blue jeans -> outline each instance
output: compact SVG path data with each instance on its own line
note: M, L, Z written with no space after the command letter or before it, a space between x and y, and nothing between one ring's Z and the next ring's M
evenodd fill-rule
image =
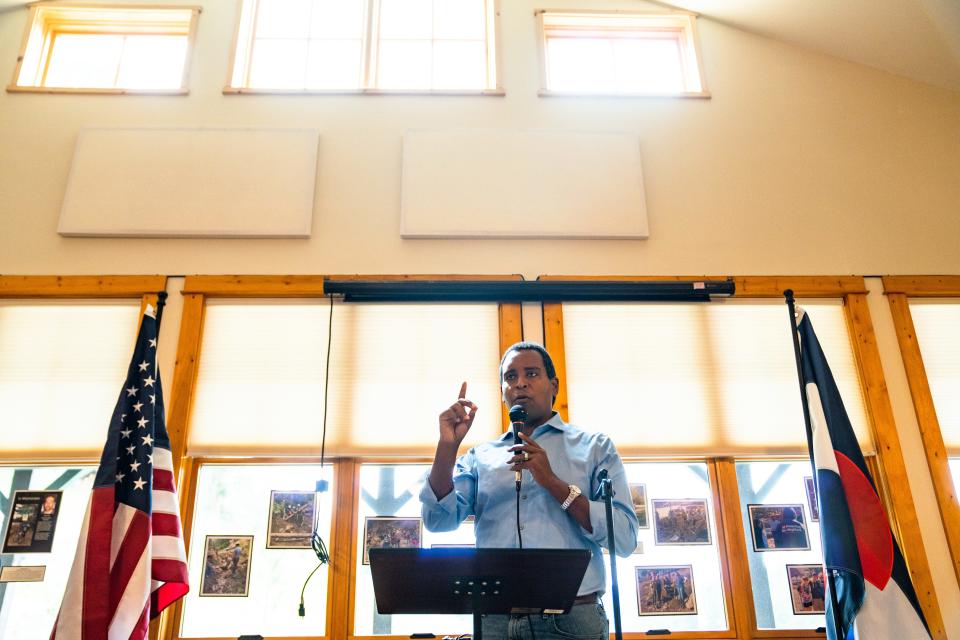
M559 615L548 614L516 615L486 615L482 617L482 628L483 640L609 640L609 623L602 605L598 603L574 605L569 614Z

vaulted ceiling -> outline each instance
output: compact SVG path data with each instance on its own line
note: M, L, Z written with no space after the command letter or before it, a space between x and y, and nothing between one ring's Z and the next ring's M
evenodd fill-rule
M960 0L669 0L653 4L689 10L740 29L924 82L960 92Z

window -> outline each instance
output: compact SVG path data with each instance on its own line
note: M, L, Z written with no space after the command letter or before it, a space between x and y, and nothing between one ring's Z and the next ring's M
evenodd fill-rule
M960 456L960 339L957 334L957 329L960 325L960 299L929 299L915 298L910 300L910 313L913 320L927 378L942 436L949 455Z
M54 457L98 459L103 446L106 430L129 359L138 325L139 300L79 300L5 300L0 302L0 439L5 457L19 459L31 458L39 453L42 460Z
M74 90L116 92L186 92L188 53L195 29L199 8L150 6L130 7L82 6L51 3L32 7L27 35L11 90Z
M543 44L543 93L706 96L696 41L694 16L686 13L634 14L611 12L563 12L544 11L540 15Z
M564 303L562 307L570 422L609 434L622 452L657 455L667 452L703 455L729 454L734 455L795 454L805 452L807 445L787 312L782 302L754 300L731 300L707 304L681 304L629 303L616 304ZM865 453L872 451L865 407L841 302L806 300L801 305L809 313L845 401L845 406ZM632 398L627 419L610 397Z
M297 616L301 590L308 575L318 563L308 538L301 534L313 526L329 549L332 545L330 537L336 487L331 482L325 492L313 493L320 479L333 479L333 468L327 465L322 475L318 464L204 464L199 468L189 556L190 592L185 596L180 637L232 637L252 633L289 637L326 635L327 601L329 565L322 566L307 584L304 594L305 617ZM239 561L232 564L231 545L238 542L242 545Z
M491 439L501 432L499 390L496 371L499 355L499 318L496 304L348 304L334 304L328 399L326 451L333 454L431 454L436 444L437 414L456 397L460 381L467 380L469 396L482 408L469 434L470 443ZM285 301L212 300L207 304L197 389L188 448L191 454L319 454L324 416L324 385L330 303L323 299ZM457 358L449 358L452 344L457 344Z
M241 15L230 88L295 91L392 90L419 91L480 91L497 89L494 27L495 17L494 0L245 0Z
M0 637L22 640L47 640L58 612L63 593L71 568L84 516L91 493L97 466L0 466L0 534L6 537L14 490L61 491L51 553L7 554L0 556L0 566L45 566L42 582L0 582Z

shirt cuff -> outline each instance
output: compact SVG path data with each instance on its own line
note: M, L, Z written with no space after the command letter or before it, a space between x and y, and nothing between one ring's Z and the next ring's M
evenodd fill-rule
M455 488L442 498L438 499L435 494L429 479L426 479L419 495L419 498L422 504L430 508L437 507L449 513L456 513L457 509L457 493Z

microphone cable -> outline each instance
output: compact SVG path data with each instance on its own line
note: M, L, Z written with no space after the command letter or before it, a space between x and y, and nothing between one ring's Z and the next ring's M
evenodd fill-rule
M316 487L320 492L327 491L328 483L323 477L325 466L325 444L327 425L327 416L331 350L332 343L333 295L327 294L330 300L324 386L323 407L320 472L321 478ZM305 580L301 591L298 615L303 618L306 614L304 596L306 587L313 575L323 566L329 563L329 552L318 531L318 518L315 512L313 529L311 540L311 547L317 558L318 564L310 573Z

